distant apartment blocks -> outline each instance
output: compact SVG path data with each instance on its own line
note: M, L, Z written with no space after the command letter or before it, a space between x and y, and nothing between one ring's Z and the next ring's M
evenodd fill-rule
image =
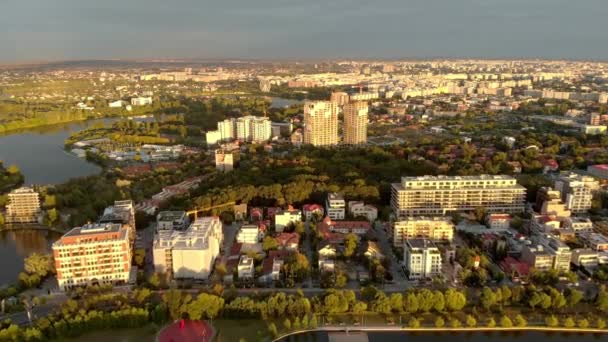
M338 109L337 104L329 101L316 101L314 102L306 102L304 105L304 144L310 144L314 146L332 146L338 144Z
M260 143L268 141L272 136L271 121L265 117L258 117L249 115L243 117L226 119L217 123L218 130L208 131L206 134L206 140L208 145L213 145L222 142L228 142L234 140L246 142Z
M41 212L39 194L31 188L23 187L12 191L8 195L9 202L6 208L6 223L37 223Z
M440 176L402 177L401 182L392 184L391 205L396 217L400 218L423 215L444 215L451 212L457 212L470 211L480 207L484 208L491 213L514 213L523 212L525 203L526 189L517 183L515 179L509 176L501 175L492 176L488 175L478 176Z
M368 109L368 103L359 101L360 102L352 102L344 105L343 109L344 119L344 134L343 143L349 145L365 144L367 141Z

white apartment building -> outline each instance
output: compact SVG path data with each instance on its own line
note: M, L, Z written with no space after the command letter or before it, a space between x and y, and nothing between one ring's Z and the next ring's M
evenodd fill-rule
M592 271L596 269L599 265L598 252L590 249L576 249L572 251L571 258L571 263L578 267L582 267L588 271Z
M344 132L343 143L349 145L365 144L367 141L368 109L368 103L359 101L360 102L351 102L343 106L344 122Z
M333 220L343 220L345 217L345 212L346 204L344 199L342 195L335 193L329 193L326 202L326 215Z
M504 175L481 175L479 176L439 176L401 177L401 183L392 183L391 205L395 215L399 218L410 216L427 215L445 215L451 212L470 211L481 206L491 213L512 213L523 212L525 203L526 189L517 183L515 178Z
M185 211L162 211L157 214L157 230L184 230L189 223L189 219Z
M289 209L277 212L274 217L275 229L276 232L283 232L285 228L290 224L294 224L301 221L302 216L302 212L297 209L289 208Z
M505 231L509 229L511 221L512 220L511 215L507 214L500 214L496 213L498 214L491 214L487 215L486 219L486 223L490 229L492 229L496 231L501 231L499 230Z
M206 132L205 137L206 135L206 141L207 145L217 145L222 139L221 134L219 130L212 130L214 131L210 131Z
M234 124L233 119L226 119L217 123L217 125L221 140L223 142L232 141L235 137L234 128Z
M264 117L252 117L249 130L250 132L250 137L251 137L249 141L256 143L260 143L268 141L272 136L272 123L268 118Z
M153 246L153 255L155 272L165 272L172 275L177 279L181 278L196 279L207 279L211 273L214 263L220 252L220 247L223 242L222 224L218 217L203 217L195 220L186 231L167 230L160 231L156 234Z
M442 259L440 251L432 241L427 239L407 239L404 244L404 256L403 265L407 272L409 279L414 280L431 278L440 275L442 272Z
M354 102L355 101L368 101L375 100L380 98L380 96L378 92L361 92L359 93L355 93L350 95L350 101Z
M142 106L149 105L153 103L152 97L134 97L136 98L131 98L131 105L134 106Z
M259 229L258 225L252 224L245 224L241 226L236 239L238 243L245 243L249 244L258 243L263 237Z
M22 187L12 191L8 195L8 205L6 205L6 223L33 223L38 221L41 211L39 194L31 188L27 187Z
M76 287L97 284L123 284L129 282L131 269L131 251L128 231L119 224L105 223L103 224L91 224L74 228L64 235L52 245L59 288L63 291Z
M454 225L449 217L408 217L401 220L394 222L392 226L392 233L393 245L397 247L403 246L404 241L408 239L419 238L424 238L434 240L443 240L452 241L454 233Z
M349 201L348 204L349 211L352 216L355 217L363 216L367 218L368 221L372 222L376 220L378 216L378 212L377 208L371 205L365 203L361 201Z
M307 101L304 105L304 144L310 144L316 146L330 146L338 144L338 108L337 104L329 101Z
M553 269L554 265L554 256L550 252L546 250L545 246L538 244L540 245L528 246L524 246L521 251L521 261L527 264L538 271L547 271Z
M570 249L566 244L559 240L554 238L548 238L543 241L544 245L549 253L553 256L553 263L552 268L561 272L565 272L570 270L570 265L572 253Z
M593 195L600 187L599 182L591 176L585 176L573 173L566 173L559 176L559 177L555 182L555 189L561 192L562 198L568 209L573 213L585 213L591 208Z

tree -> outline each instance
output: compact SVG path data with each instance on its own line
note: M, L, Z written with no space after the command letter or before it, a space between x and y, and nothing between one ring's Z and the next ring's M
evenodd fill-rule
M599 329L604 329L606 327L606 323L604 319L600 317L598 317L596 321L596 327Z
M445 320L440 316L438 316L435 321L435 327L440 328L444 327L445 323Z
M508 328L513 327L513 323L511 319L507 316L503 316L501 319L501 326L505 328Z
M148 278L148 282L152 288L157 289L160 287L161 281L160 283L160 278L158 273L154 273Z
M496 322L493 317L490 317L486 323L486 326L490 328L492 328L496 327Z
M310 324L309 324L311 329L316 329L318 325L317 316L313 314L310 320Z
M14 165L10 165L7 169L7 172L12 175L15 175L20 173L20 171L19 167L13 164Z
M603 290L600 290L596 299L596 305L597 309L605 313L608 312L608 293L605 289L601 289Z
M466 323L468 327L475 327L477 324L477 320L471 315L467 315L466 319Z
M573 318L572 317L568 317L564 320L563 325L566 328L574 328L575 326L575 322Z
M405 312L410 313L415 313L419 310L418 299L418 298L415 293L409 291L406 295L403 307L404 307Z
M45 255L37 253L33 253L24 260L24 268L27 273L32 275L36 275L41 278L43 278L54 271L53 263L50 255Z
M515 325L518 327L525 327L527 324L527 322L525 318L520 314L517 314L515 318Z
M559 321L557 317L555 315L551 315L546 317L545 318L545 325L549 327L556 327L559 325Z
M587 329L589 326L590 325L588 320L584 318L579 320L578 320L577 324L579 328L583 329Z
M136 249L135 250L134 257L134 261L137 266L141 268L142 267L143 267L145 259L145 250L140 248Z
M361 301L357 301L353 306L352 310L353 314L358 315L360 315L364 313L367 309L367 305L366 303Z
M175 320L181 318L181 317L183 311L184 305L188 304L191 299L191 296L184 296L181 291L173 289L165 292L162 297L163 301L167 307L169 313L170 319Z
M420 324L421 325L419 320L413 317L408 321L408 327L413 328L420 328Z
M346 285L348 281L348 279L346 275L342 272L338 272L336 275L335 283L335 287L338 288L344 288Z
M463 309L466 305L467 300L465 295L461 292L453 288L449 288L445 293L445 305L448 310L453 311L459 311Z
M480 298L482 306L487 310L489 310L492 306L496 304L497 300L496 295L489 287L485 287L482 289L482 293Z
M571 308L575 306L583 299L584 295L582 291L576 289L570 288L569 287L566 291L567 306Z
M344 257L349 258L353 256L356 250L358 241L358 237L354 234L350 233L345 236L344 241L344 249L343 253Z
M452 317L450 320L450 327L455 328L460 328L462 325L461 321L455 317Z
M0 226L4 225L5 224L5 220L3 215L2 214L1 212L0 214Z
M276 250L278 247L278 243L276 239L271 236L265 236L262 243L262 247L265 252L267 252L270 250Z
M394 312L401 313L403 310L403 298L402 294L398 293L395 293L391 294L390 299L391 307Z
M58 219L58 213L56 209L54 208L52 208L47 210L46 216L49 224L54 224Z
M287 331L291 330L291 320L290 322L289 318L287 318L283 321L283 325L284 327Z
M219 312L223 309L224 305L224 299L218 296L213 295L205 293L200 293L196 299L185 305L185 310L191 319L195 320L206 319L212 319L218 316Z

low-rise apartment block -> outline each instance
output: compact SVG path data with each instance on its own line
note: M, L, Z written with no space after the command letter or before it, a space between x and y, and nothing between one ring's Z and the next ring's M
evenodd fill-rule
M14 190L8 194L8 204L6 207L6 223L33 223L38 222L41 211L39 194L31 188L25 187L21 187L21 188Z
M471 211L482 206L491 213L516 213L523 212L525 201L526 189L517 183L515 178L504 175L481 175L479 176L440 176L402 177L401 182L392 184L391 203L395 216L400 217L423 215L445 215L451 212L462 212Z
M129 282L131 269L131 248L127 229L120 224L105 223L101 224L97 223L74 228L64 235L52 245L59 288L64 291L75 287L97 284L119 284Z
M154 267L157 272L165 272L177 279L181 278L196 279L207 279L211 272L215 261L220 252L220 247L223 242L222 222L216 217L203 217L195 220L186 231L181 231L171 230L159 231L155 237L153 248Z
M245 243L250 244L257 243L263 238L263 234L260 231L258 225L254 224L245 224L241 226L236 239L238 243Z
M392 224L392 233L393 245L397 247L402 247L405 240L417 238L424 238L434 240L445 240L452 241L454 233L454 225L449 217L409 217L395 222Z
M371 205L365 203L361 201L349 201L348 206L350 214L354 217L365 217L368 221L372 222L376 220L378 216L378 212L377 208Z
M407 239L404 244L404 257L403 264L406 270L409 279L414 280L431 278L440 275L442 272L442 259L440 251L432 241L427 239Z

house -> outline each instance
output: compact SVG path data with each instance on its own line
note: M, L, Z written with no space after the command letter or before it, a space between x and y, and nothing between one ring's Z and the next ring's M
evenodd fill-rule
M378 215L378 211L377 208L371 205L367 205L361 201L349 201L348 205L349 211L353 217L358 217L362 216L367 218L368 221L372 222L376 220Z
M289 256L290 252L286 251L270 251L268 255L264 260L262 264L262 275L257 279L261 283L269 284L280 280L280 276L282 268L284 264L284 260Z
M276 240L279 246L279 249L293 251L297 251L299 246L300 238L299 234L294 232L292 233L280 233L280 234L276 236Z
M343 220L345 217L345 210L346 204L344 199L342 195L335 193L329 193L326 202L326 208L327 216L334 220Z
M234 205L233 209L234 213L235 220L237 221L241 221L245 219L247 215L247 204L245 203L242 204Z
M316 216L320 218L324 216L324 210L322 206L318 204L305 204L302 209L304 217L306 221L309 221L314 217L312 216Z
M263 215L263 209L258 207L255 207L250 210L250 219L252 222L256 222L262 220L264 216Z
M326 241L322 241L319 246L318 253L320 259L323 258L327 259L328 258L334 258L338 255L338 250L337 245Z
M559 165L555 159L547 159L542 162L543 166L543 173L554 172L558 171L559 169Z
M507 257L502 261L500 263L500 267L506 275L510 277L512 280L516 282L526 278L529 275L530 269L529 265L523 262L521 262L511 257Z
M366 221L333 221L330 217L326 217L323 221L317 224L318 230L321 234L330 233L336 233L347 234L352 233L361 236L367 234L372 228L371 224Z
M361 244L360 253L360 254L369 259L384 259L385 257L383 253L381 248L377 242L371 241L365 241L365 242Z
M505 231L509 229L511 221L511 216L508 214L489 214L486 218L486 222L489 228L495 230L503 230Z
M251 280L254 278L255 270L254 262L253 258L250 257L245 255L242 255L239 260L237 271L238 273L238 279L242 281L243 280Z
M241 227L237 235L236 240L239 243L246 243L250 244L257 243L265 236L261 233L257 224L245 224L241 226Z
M274 217L275 229L276 232L282 232L288 225L298 223L296 222L301 222L302 215L301 211L290 206L287 210L280 211L276 213Z

